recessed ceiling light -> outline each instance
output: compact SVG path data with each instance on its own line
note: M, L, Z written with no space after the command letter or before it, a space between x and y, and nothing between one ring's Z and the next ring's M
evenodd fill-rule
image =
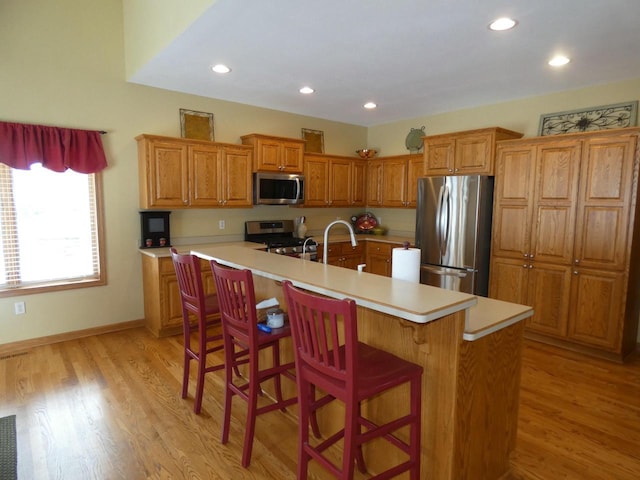
M506 17L502 17L492 22L489 26L490 29L496 31L502 31L510 29L514 27L518 23L514 20Z
M375 109L377 106L377 104L373 102L368 102L364 104L364 108L369 109Z
M231 69L225 65L221 64L217 64L212 67L212 70L217 73L222 73L220 74L228 73L232 70Z
M299 91L300 93L305 94L309 94L314 93L315 90L312 88L308 86L305 86L299 89Z
M565 65L569 63L570 61L571 60L567 57L562 55L556 55L547 63L551 66L552 66L556 67Z

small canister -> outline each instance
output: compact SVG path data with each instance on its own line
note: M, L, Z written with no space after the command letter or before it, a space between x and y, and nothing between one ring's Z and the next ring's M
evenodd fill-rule
M271 309L267 311L267 325L272 328L279 328L283 327L284 323L284 315L283 310L279 309Z

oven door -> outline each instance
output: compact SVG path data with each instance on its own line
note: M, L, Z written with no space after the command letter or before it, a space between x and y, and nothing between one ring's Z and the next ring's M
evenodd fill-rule
M304 175L290 174L267 173L259 172L254 174L254 188L253 203L257 205L263 204L272 205L283 205L300 204L304 202Z

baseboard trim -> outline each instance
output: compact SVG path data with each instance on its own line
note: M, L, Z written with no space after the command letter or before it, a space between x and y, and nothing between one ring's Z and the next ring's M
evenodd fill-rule
M80 330L42 337L4 344L0 345L0 358L18 353L35 347L57 343L86 337L96 335L121 331L144 326L144 319L136 320Z

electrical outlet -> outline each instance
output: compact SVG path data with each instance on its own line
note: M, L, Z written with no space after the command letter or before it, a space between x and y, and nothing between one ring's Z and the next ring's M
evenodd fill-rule
M16 315L18 315L25 314L26 310L25 302L15 302L14 305L14 311Z
M219 220L219 229L221 230L225 229L225 220Z

